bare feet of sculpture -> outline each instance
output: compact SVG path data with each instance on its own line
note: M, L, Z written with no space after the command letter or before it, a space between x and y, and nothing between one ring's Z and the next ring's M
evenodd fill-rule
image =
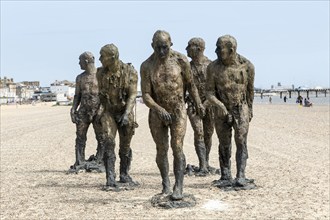
M96 160L92 160L88 159L88 160L78 165L74 164L75 165L70 166L69 171L68 169L67 173L73 173L77 174L84 171L89 172L103 173L105 172L105 168L103 163L97 162Z
M158 194L152 197L151 202L151 204L155 207L167 209L178 208L194 207L196 204L196 200L194 196L190 194L183 194L181 199L177 200L173 199L173 194L171 195L160 193L162 194Z
M208 166L208 170L211 175L221 174L220 173L220 169L216 169L215 167Z
M80 164L79 165L75 164L71 166L70 167L68 171L67 170L67 174L78 174L80 172L84 172L85 168L85 164L86 164L85 162Z
M223 179L215 180L212 182L213 186L215 186L226 191L235 190L235 191L242 190L247 190L254 189L257 187L254 182L254 179L240 178L236 178L235 180L231 180Z
M128 186L132 187L139 186L141 185L136 181L132 181L134 180L129 176L131 175L126 174L128 175L120 175L120 180L119 182L121 186Z
M207 176L211 174L211 175L220 174L220 170L210 166L206 169L202 169L202 170L197 166L189 164L188 164L185 171L185 175L187 174L189 176L195 175L196 176L203 177Z

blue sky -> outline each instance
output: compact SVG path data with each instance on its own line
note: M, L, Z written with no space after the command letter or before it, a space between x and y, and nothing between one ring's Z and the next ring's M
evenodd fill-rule
M142 62L149 57L153 51L150 44L154 32L159 29L168 31L171 35L174 49L186 55L185 47L191 37L202 37L206 42L205 55L213 60L217 58L214 52L217 38L225 34L232 34L238 41L238 52L250 60L255 66L256 72L255 87L267 88L280 82L284 85L329 87L329 1L13 1L1 0L1 77L7 76L17 82L28 80L35 81L40 81L42 86L47 86L55 80L67 80L74 81L76 76L82 72L78 66L78 56L85 51L89 51L95 54L97 67L101 65L98 60L100 48L105 44L114 43L119 49L121 59L125 62L132 62L138 73Z

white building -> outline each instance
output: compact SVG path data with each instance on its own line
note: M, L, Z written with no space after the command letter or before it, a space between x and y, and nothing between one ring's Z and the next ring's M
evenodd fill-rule
M75 92L75 87L74 87L67 85L62 84L60 85L51 85L50 88L51 93L60 94L62 94L70 100L73 99Z

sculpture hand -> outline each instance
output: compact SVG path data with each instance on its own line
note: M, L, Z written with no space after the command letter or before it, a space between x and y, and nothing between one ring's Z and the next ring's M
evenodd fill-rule
M223 105L218 105L218 110L222 117L224 117L228 115L228 112L225 106Z
M170 114L164 109L160 109L158 113L161 120L167 124L171 124L172 122L172 118Z
M249 114L249 121L250 123L253 117L253 113L250 109Z
M76 120L76 114L74 110L71 110L70 113L71 119L73 123L74 123L78 122Z
M128 115L126 112L120 117L119 122L120 126L122 127L128 125L129 122Z
M227 114L227 123L230 124L233 122L233 116L231 114Z
M205 108L203 104L199 104L198 108L197 109L197 114L201 117L199 118L203 118L205 115Z

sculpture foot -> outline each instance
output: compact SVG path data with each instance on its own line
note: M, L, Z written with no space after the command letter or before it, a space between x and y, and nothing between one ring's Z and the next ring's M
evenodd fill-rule
M165 187L159 195L170 195L172 193L170 188L169 187Z
M120 175L120 181L118 182L122 183L126 183L130 186L137 186L141 185L136 181L132 181L134 180L128 175Z
M220 169L216 169L215 167L208 166L208 170L210 174L215 175L216 174L220 174Z
M179 208L194 207L196 204L196 200L194 196L190 194L184 194L182 199L178 200L172 200L174 199L170 196L172 195L166 195L158 194L154 196L153 196L151 200L151 204L155 207L166 209Z
M254 183L254 179L240 178L236 178L234 181L233 185L235 188L235 190L247 190L256 188L256 185Z
M183 198L183 196L181 192L178 191L180 190L173 190L175 191L171 194L170 198L175 201L178 200L182 200Z
M193 165L187 164L187 166L185 170L185 173L183 174L188 174L188 176L192 176L194 172L194 170Z
M116 185L113 186L112 184L112 186L108 185L104 185L106 186L103 186L102 190L108 192L110 191L115 192L119 192L120 190L120 188Z
M206 169L200 169L199 171L195 172L195 176L202 177L208 176L209 175L209 171Z
M209 170L205 168L203 169L201 169L197 166L188 164L185 170L185 173L183 174L188 174L188 176L193 176L191 175L199 176L204 177L202 176L207 176L209 174Z
M73 164L75 165L70 166L69 171L68 169L67 173L71 174L69 173L73 173L77 174L81 172L84 172L85 168L85 163L79 165Z
M219 180L215 180L211 183L215 186L221 188L232 187L232 185L233 185L231 180L223 179L225 180L220 179Z
M85 168L87 172L94 172L101 173L105 172L105 167L103 163L98 163L95 161L89 161L85 164Z

